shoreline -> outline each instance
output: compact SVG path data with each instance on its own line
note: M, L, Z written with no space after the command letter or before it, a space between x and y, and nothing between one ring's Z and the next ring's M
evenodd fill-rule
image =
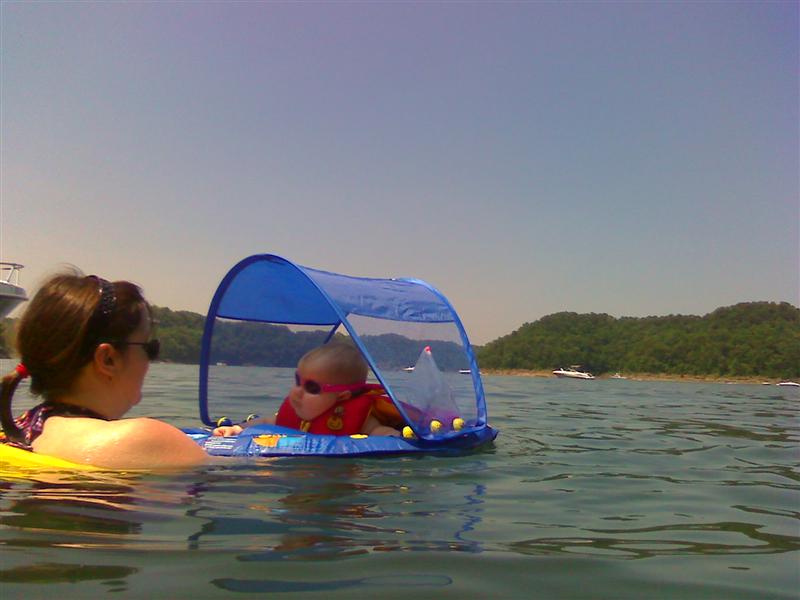
M713 383L762 384L767 383L774 385L786 379L776 379L771 377L737 376L695 375L647 373L631 373L623 375L625 380L640 381L663 381ZM504 369L481 368L481 374L491 376L538 377L557 379L550 370ZM607 380L612 379L611 375L605 374L595 378L599 380Z

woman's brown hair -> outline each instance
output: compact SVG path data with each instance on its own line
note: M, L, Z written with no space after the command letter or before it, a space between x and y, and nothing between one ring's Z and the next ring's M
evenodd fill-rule
M97 345L104 342L113 344L123 342L140 326L142 307L149 308L139 288L130 282L122 281L111 283L95 276L81 276L77 274L59 274L46 281L30 302L17 326L16 345L21 361L31 378L31 394L43 396L46 401L53 401L70 390L81 369L92 360ZM20 433L14 421L11 409L12 397L23 376L18 369L3 377L0 392L0 423L8 438L17 439Z

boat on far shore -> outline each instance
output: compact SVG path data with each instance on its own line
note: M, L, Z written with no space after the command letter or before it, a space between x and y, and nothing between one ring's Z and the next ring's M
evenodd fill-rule
M776 384L777 386L786 387L800 387L800 383L799 383L792 381L782 381Z
M560 368L553 371L552 374L559 378L570 378L588 380L595 379L595 376L588 372L578 370L581 365L571 365L568 369Z
M21 303L28 300L26 292L19 284L19 272L24 266L18 263L0 262L0 318L5 317Z

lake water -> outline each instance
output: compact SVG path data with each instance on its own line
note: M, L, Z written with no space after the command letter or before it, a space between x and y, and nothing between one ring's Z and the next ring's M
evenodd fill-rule
M579 381L534 378L484 377L491 424L501 431L494 446L457 457L411 456L392 458L236 460L174 475L95 474L41 475L37 481L5 477L0 482L0 577L3 598L84 598L107 594L143 598L246 598L271 592L287 598L432 598L798 598L800 553L800 395L796 389L767 386L601 380ZM156 416L181 426L197 426L196 367L157 364L150 370L143 403L132 414ZM26 390L21 388L14 408L26 406ZM14 363L1 361L5 373Z

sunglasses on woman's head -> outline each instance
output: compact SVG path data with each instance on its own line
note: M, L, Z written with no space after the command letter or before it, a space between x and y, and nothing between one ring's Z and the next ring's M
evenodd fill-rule
M306 393L313 395L330 392L357 391L382 388L382 386L375 384L362 383L354 384L321 384L313 380L302 378L297 370L295 373L295 385L303 388Z
M149 360L152 361L158 358L160 351L160 343L159 339L152 339L145 342L120 342L115 345L126 346L142 346Z
M96 284L99 297L97 304L88 321L86 329L87 333L84 342L84 352L89 356L97 345L102 339L106 330L110 323L113 314L116 308L116 295L114 285L110 282L95 275L85 277Z

